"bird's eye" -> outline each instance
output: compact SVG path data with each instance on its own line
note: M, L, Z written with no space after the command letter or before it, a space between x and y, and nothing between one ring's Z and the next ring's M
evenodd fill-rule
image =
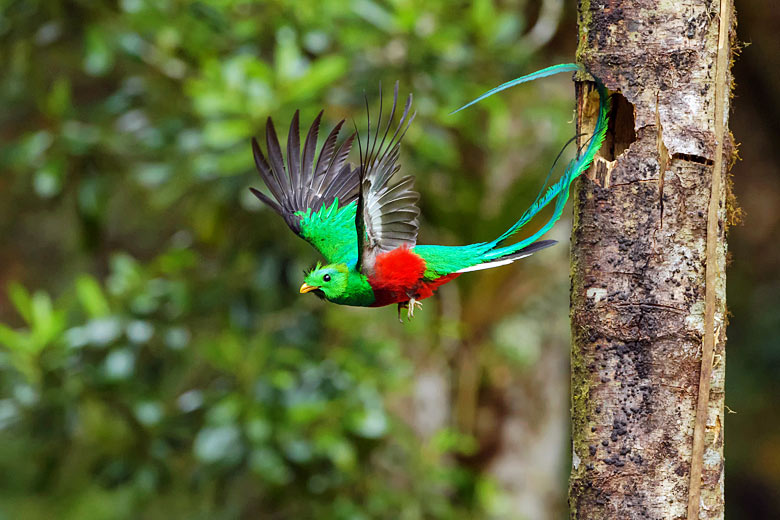
M331 280L331 276L329 274L325 274L323 277L323 281L325 282L329 282Z

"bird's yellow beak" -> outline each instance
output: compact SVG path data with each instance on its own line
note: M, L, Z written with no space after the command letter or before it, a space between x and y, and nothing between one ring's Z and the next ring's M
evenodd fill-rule
M317 286L310 285L306 283L303 283L300 288L300 293L303 294L315 290L320 288Z

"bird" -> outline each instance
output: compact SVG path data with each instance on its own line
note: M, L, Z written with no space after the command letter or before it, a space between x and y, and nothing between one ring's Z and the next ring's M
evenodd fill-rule
M366 101L368 135L363 142L357 129L337 146L345 120L337 122L315 155L323 111L319 112L310 126L301 150L299 110L295 112L288 132L285 161L272 119L268 117L266 125L266 157L255 138L251 139L254 162L269 194L252 187L250 192L282 217L291 230L312 245L325 258L305 274L299 293L312 293L330 302L347 306L376 307L397 304L398 319L403 322L401 311L406 310L408 320L438 288L465 273L507 265L555 244L555 240L539 240L561 216L572 181L588 168L604 140L610 101L605 87L597 81L599 112L593 135L580 149L559 180L545 191L541 190L535 201L512 226L494 240L459 246L417 245L420 211L416 204L421 196L413 189L414 177L407 174L395 182L390 182L400 170L399 156L401 143L415 116L411 111L412 95L408 96L397 124L393 122L399 110L397 81L394 90L392 108L384 126L380 83L379 115L372 134L371 115ZM547 68L500 85L459 109L465 108L497 92L518 84L561 72L582 70L577 64L563 64ZM555 200L554 213L540 229L529 237L512 244L505 243L542 209ZM355 167L347 159L356 141L359 149L359 162Z

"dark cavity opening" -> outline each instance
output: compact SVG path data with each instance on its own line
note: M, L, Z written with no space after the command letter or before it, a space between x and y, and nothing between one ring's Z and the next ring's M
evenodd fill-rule
M616 92L611 95L612 104L608 122L608 127L604 143L599 154L609 161L613 161L625 151L632 143L636 141L636 133L634 127L635 118L634 113L634 106L621 94Z
M714 161L698 155L694 155L682 153L676 153L672 155L672 159L677 159L710 166L714 164Z

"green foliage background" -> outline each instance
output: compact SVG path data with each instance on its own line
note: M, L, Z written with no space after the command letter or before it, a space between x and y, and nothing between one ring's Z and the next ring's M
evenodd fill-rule
M317 260L314 251L287 231L281 219L253 199L247 188L258 183L249 145L251 135L262 137L266 116L273 115L282 136L296 108L306 123L323 107L326 129L343 117L362 123L363 93L376 104L378 82L414 92L418 115L404 142L403 169L416 175L423 214L421 242L455 244L492 238L509 225L533 197L559 148L573 133L573 88L566 77L521 87L451 117L449 112L492 86L543 66L573 59L573 11L559 21L565 29L551 40L537 32L541 13L536 2L363 0L267 1L24 0L0 2L0 136L0 288L0 398L0 518L118 519L123 518L469 518L509 516L501 490L479 461L484 440L456 420L421 439L407 413L415 373L432 359L441 359L455 374L476 362L480 389L496 384L504 370L533 371L541 348L566 349L566 246L498 274L474 274L443 293L447 303L431 299L412 324L398 325L394 309L346 309L296 294L302 271ZM561 487L557 500L561 508L566 468L560 467Z
M479 109L450 117L447 113L487 88L537 66L530 47L516 44L527 28L521 4L498 7L491 2L467 4L356 1L194 2L125 0L120 2L11 2L5 6L0 27L6 61L1 81L5 143L1 156L8 173L2 180L3 279L9 286L8 324L1 327L0 461L13 471L0 472L0 508L11 518L235 518L468 518L491 507L495 486L453 457L473 449L473 440L445 428L423 445L400 415L388 411L388 396L408 394L415 352L430 350L443 329L459 327L456 321L442 323L432 301L413 324L399 326L392 310L339 309L297 294L302 271L316 260L315 253L291 234L279 218L254 200L246 188L257 184L248 139L263 132L266 116L273 115L283 133L296 108L307 122L323 107L327 128L344 116L362 123L363 91L374 104L379 81L414 91L418 117L406 140L404 170L417 174L423 197L423 241L456 243L500 233L518 210L510 207L519 193L528 201L557 149L571 133L571 89L565 80L494 99ZM525 176L502 197L490 193L484 178L518 141L535 145L518 157L512 176ZM497 208L480 218L485 199ZM509 102L524 116L511 118Z

